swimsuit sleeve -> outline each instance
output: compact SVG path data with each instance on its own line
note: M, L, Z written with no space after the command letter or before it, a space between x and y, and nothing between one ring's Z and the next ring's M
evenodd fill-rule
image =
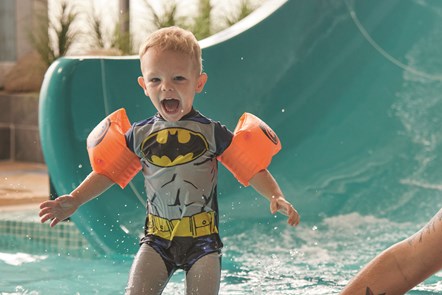
M232 142L233 134L230 130L228 130L226 126L223 125L216 121L215 126L215 132L216 152L216 156L218 156L222 154L228 147L231 143Z
M126 144L127 148L133 152L134 153L135 153L134 144L134 124L125 132L125 136Z

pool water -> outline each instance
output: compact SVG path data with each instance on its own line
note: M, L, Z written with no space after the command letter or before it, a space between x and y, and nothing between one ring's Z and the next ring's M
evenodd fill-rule
M224 248L222 278L220 294L232 295L241 294L337 294L362 266L380 251L416 231L423 225L406 222L400 223L381 218L353 213L345 215L326 217L316 223L306 222L296 228L288 227L283 220L276 219L271 223L265 223L245 221L225 226L223 234ZM0 282L0 294L40 294L44 295L59 294L123 294L133 256L117 255L113 256L99 255L87 247L75 253L66 252L59 253L35 247L35 252L30 246L25 253L20 250L21 244L31 245L36 241L28 240L0 250L0 271L2 275ZM442 273L437 273L407 294L441 294L442 286L440 282ZM164 291L164 295L173 295L184 294L184 272L178 271L173 277Z

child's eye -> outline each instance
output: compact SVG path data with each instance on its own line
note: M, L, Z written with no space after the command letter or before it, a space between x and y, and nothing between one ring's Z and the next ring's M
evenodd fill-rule
M155 83L160 81L160 79L158 78L151 78L150 77L149 82Z
M177 76L173 79L177 81L181 81L186 80L186 78L182 76Z

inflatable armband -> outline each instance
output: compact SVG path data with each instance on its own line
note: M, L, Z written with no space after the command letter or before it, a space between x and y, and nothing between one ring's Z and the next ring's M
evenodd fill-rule
M281 144L277 136L269 126L257 117L249 113L244 113L241 117L234 131L234 135L230 145L218 159L238 180L243 185L248 186L250 179L257 173L262 170L267 168L270 163L272 158L281 148Z
M141 169L141 165L139 159L126 145L125 132L129 129L131 125L124 109L119 109L107 117L97 125L89 135L87 139L87 146L90 162L92 167L95 172L106 176L123 188L127 185L130 181Z

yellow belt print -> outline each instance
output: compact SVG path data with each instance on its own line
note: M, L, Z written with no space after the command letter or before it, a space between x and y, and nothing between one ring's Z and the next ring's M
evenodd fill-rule
M193 237L193 238L205 236L216 233L219 233L215 223L215 211L210 212L202 212L189 217L183 217L182 219L174 220L170 220L150 214L148 216L148 233L171 241L174 237Z

